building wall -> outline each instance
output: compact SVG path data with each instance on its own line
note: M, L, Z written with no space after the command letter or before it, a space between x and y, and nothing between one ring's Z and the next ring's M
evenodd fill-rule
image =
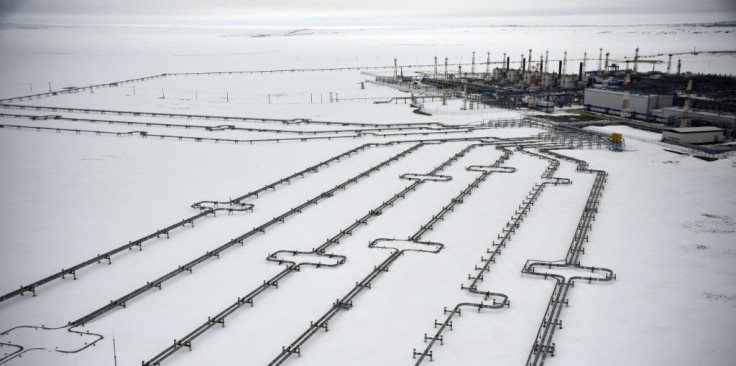
M586 88L584 96L584 104L596 110L605 109L609 109L613 111L620 111L623 99L623 92L591 88ZM630 98L630 111L637 114L644 115L651 114L652 110L672 106L672 97L664 95L648 95L631 93Z
M692 119L698 119L710 122L716 122L730 127L736 124L736 116L723 114L724 115L719 115L711 113L706 113L695 110L690 113ZM656 112L666 118L673 116L678 118L682 116L682 108L665 108L660 111Z
M706 143L721 142L724 140L723 131L708 132L690 133L685 133L685 134L672 131L663 131L663 139L666 140L679 142L691 144Z

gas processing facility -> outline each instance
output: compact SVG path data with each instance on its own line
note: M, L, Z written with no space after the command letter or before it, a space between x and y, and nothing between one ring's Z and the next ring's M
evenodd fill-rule
M490 52L483 60L477 60L473 51L471 63L449 64L446 57L443 63L434 58L434 64L421 65L422 70L408 76L395 59L393 76L376 76L375 82L412 92L412 100L418 103L441 98L445 105L449 97L463 99L462 110L485 108L489 106L527 110L531 113L545 112L547 118L557 122L565 122L576 127L612 124L622 124L663 134L662 141L691 147L713 153L733 150L735 145L730 144L736 137L736 78L730 75L695 74L684 71L680 58L673 66L673 56L689 55L731 56L735 51L710 51L649 55L640 55L638 47L632 56L614 59L600 48L598 56L589 58L586 51L582 59L569 59L566 51L561 59L550 59L549 51L535 57L530 49L528 55L522 55L515 61L504 53L501 59L492 61ZM640 72L639 69L651 65L666 63L666 72Z

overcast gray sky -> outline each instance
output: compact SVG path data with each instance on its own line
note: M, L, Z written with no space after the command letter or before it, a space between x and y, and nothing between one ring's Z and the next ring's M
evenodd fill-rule
M525 24L638 24L721 21L736 20L736 0L614 0L610 1L592 0L450 0L250 0L0 0L0 21L23 23L84 23L89 24L114 23L259 25L279 24L284 25L435 25L438 20L444 25Z

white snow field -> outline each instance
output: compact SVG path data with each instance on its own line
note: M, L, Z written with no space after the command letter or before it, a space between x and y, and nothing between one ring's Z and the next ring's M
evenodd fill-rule
M364 81L394 72L391 68L368 69L356 67L405 65L404 74L429 70L435 56L465 63L476 49L480 69L487 49L494 59L549 48L551 55L595 58L600 46L620 60L638 46L647 54L700 50L726 50L736 43L735 28L686 26L297 29L134 27L39 27L4 25L0 31L0 99L0 129L0 364L15 365L394 365L688 365L732 365L736 355L736 165L734 156L712 161L664 150L655 134L618 125L591 129L625 134L625 152L612 152L592 134L580 133L575 149L552 142L552 125L533 122L518 111L489 108L461 111L459 102L424 101L433 116L416 114L406 101L407 93ZM730 73L736 71L732 54L682 56L684 71ZM118 83L64 94L63 88ZM49 92L53 94L21 99L16 97ZM596 69L597 60L588 60L588 70ZM168 74L126 83L121 81Z

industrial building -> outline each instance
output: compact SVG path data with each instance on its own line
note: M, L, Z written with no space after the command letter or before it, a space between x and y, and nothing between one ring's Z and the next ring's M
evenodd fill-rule
M689 144L700 144L719 143L725 140L724 130L716 127L687 127L685 128L675 128L663 131L663 140L669 142Z
M634 93L630 93L630 101L629 108L630 118L641 118L645 120L650 120L657 116L653 112L654 110L673 106L675 99L674 94L665 95ZM624 96L624 92L597 88L586 88L584 94L584 106L586 110L597 112L610 113L620 113Z
M694 109L689 112L690 120L697 121L725 129L727 131L736 129L736 115L730 114L708 112ZM653 112L654 114L670 122L677 120L682 117L683 113L682 108L676 107L667 107Z

